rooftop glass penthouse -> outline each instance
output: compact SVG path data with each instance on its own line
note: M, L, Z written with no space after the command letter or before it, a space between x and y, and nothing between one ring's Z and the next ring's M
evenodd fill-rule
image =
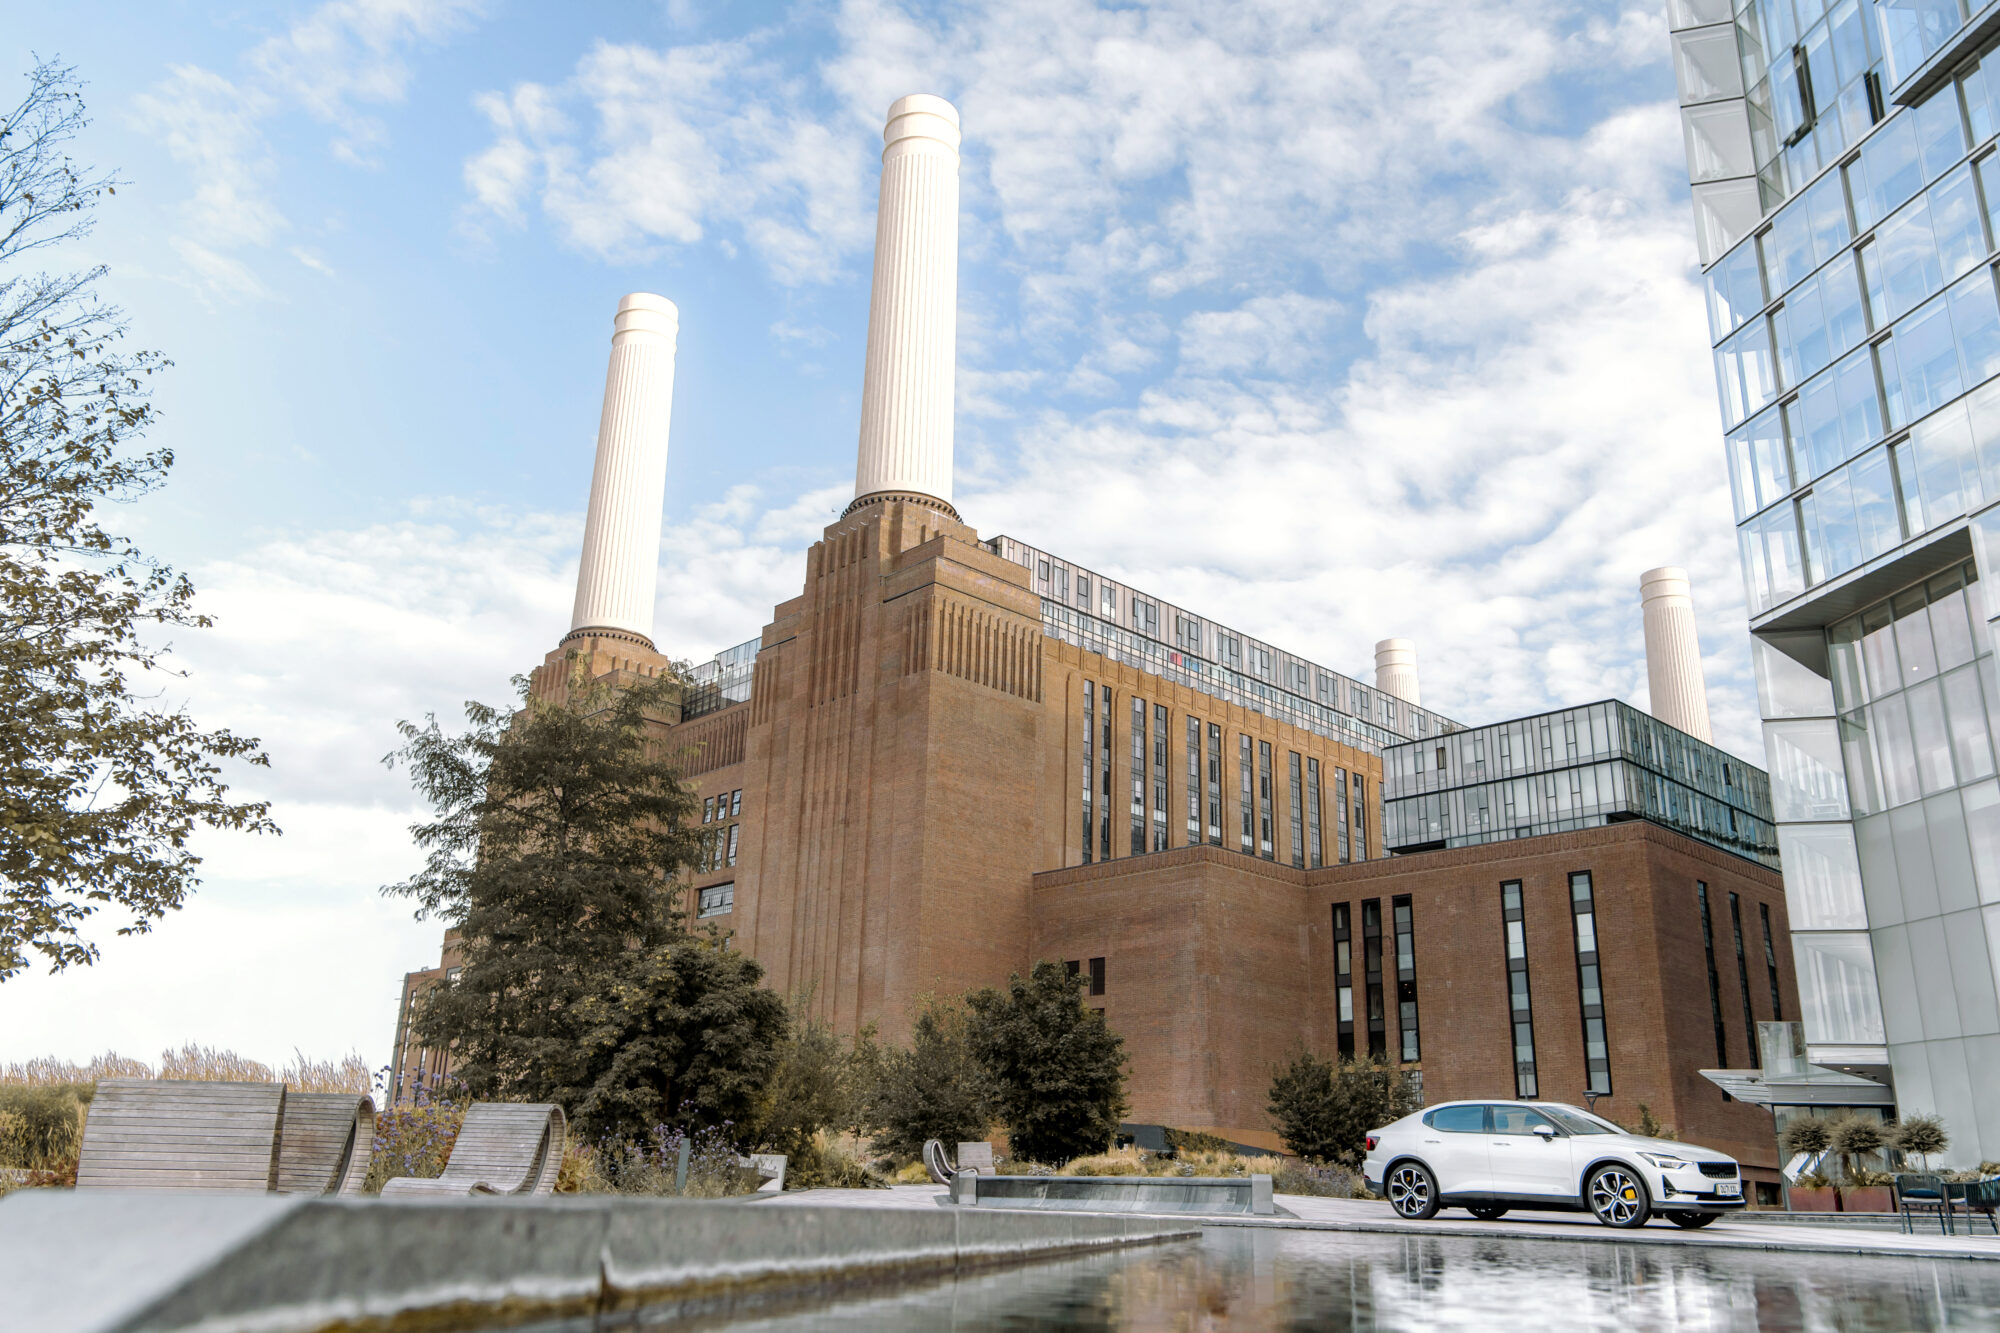
M1607 701L1389 747L1383 754L1384 839L1390 851L1400 853L1466 846L1644 819L1774 869L1779 862L1769 783L1764 772L1620 702Z
M1458 726L1438 714L1029 545L1002 534L986 543L995 553L1027 568L1042 605L1043 633L1324 736L1376 750L1409 738L1440 737Z

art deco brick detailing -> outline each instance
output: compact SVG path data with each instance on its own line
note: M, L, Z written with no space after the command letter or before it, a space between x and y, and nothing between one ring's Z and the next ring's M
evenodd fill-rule
M605 387L572 623L572 637L584 631L628 635L651 650L679 313L671 301L651 293L633 293L620 300Z
M921 503L925 497L951 511L960 137L957 110L941 98L915 93L892 104L886 127L864 377L855 493L857 505L874 497L906 496Z
M1375 644L1376 685L1379 690L1413 705L1420 704L1415 647L1413 640L1391 637Z
M1640 579L1642 613L1651 711L1654 717L1706 743L1713 743L1697 629L1686 570L1663 566L1645 572Z

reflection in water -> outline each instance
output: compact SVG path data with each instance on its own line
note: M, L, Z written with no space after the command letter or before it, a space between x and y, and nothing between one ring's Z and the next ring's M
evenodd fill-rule
M1696 1247L1493 1240L1216 1228L1200 1241L1130 1250L1108 1256L1003 1271L871 1300L728 1326L735 1330L865 1329L872 1333L922 1329L1404 1330L1532 1328L1538 1333L1607 1329L1826 1330L1832 1333L1901 1333L1905 1330L2000 1329L2000 1263L1777 1254Z

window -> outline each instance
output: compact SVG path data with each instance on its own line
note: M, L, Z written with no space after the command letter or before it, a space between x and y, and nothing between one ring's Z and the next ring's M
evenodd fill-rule
M1334 799L1336 818L1337 861L1342 865L1350 861L1349 812L1347 801L1347 775L1344 769L1336 767Z
M1168 846L1168 777L1169 713L1166 705L1156 704L1154 708L1154 723L1152 739L1153 794L1150 806L1152 829L1152 851L1165 851Z
M1765 960L1771 995L1773 1021L1784 1022L1783 1006L1778 967L1775 951L1770 909L1768 904L1758 904L1762 923Z
M704 799L703 823L708 824L714 821L715 815L716 798L710 797Z
M1067 974L1073 977L1081 975L1083 965L1081 960L1068 960L1064 964Z
M1088 992L1092 997L1105 995L1106 958L1102 957L1095 957L1088 960Z
M734 867L737 863L738 847L740 828L740 824L733 824L728 827L726 858L725 862L727 866Z
M1316 868L1323 865L1323 842L1321 808L1321 781L1319 760L1309 757L1306 762L1306 803L1309 849L1309 866Z
M1239 784L1240 850L1247 854L1254 854L1254 780L1255 764L1252 738L1245 734L1239 734Z
M734 887L733 882L703 888L699 891L698 902L698 917L704 918L727 914L733 911Z
M1367 831L1367 810L1365 798L1365 779L1357 772L1352 779L1353 811L1352 832L1353 860L1364 861L1369 858Z
M455 966L447 969L445 980L448 985L455 985L459 982L462 972L462 967Z
M1487 1123L1487 1106L1474 1104L1443 1107L1424 1115L1424 1123L1441 1132L1476 1134L1488 1133Z
M1362 902L1362 937L1368 1048L1369 1056L1387 1056L1382 963L1382 926L1379 898Z
M1219 725L1211 723L1208 727L1208 761L1207 784L1208 810L1208 843L1219 847L1222 843L1222 756Z
M1054 571L1053 585L1050 591L1053 599L1066 602L1068 598L1069 570L1058 565Z
M1397 710L1395 698L1385 696L1382 701L1384 724L1394 729L1397 725Z
M1186 845L1199 845L1202 840L1201 806L1203 785L1202 774L1202 725L1198 718L1190 716L1186 719L1187 799Z
M1492 1133L1496 1135L1531 1135L1543 1129L1560 1135L1560 1129L1550 1118L1535 1110L1524 1106L1503 1104L1492 1106Z
M1305 867L1304 806L1305 799L1302 757L1295 750L1289 754L1290 825L1290 840L1289 844L1291 863L1296 867Z
M1351 690L1354 714L1358 717L1365 719L1371 717L1371 696L1369 691L1359 686L1353 686Z
M1709 994L1718 1068L1729 1068L1719 974L1714 948L1711 910L1707 884L1697 881L1697 893L1705 952Z
M1093 795L1095 780L1095 707L1096 685L1087 678L1084 683L1083 742L1081 798L1082 806L1082 864L1091 864L1094 852L1094 818Z
M1115 587L1108 583L1100 583L1100 607L1102 618L1115 622L1117 618L1117 592Z
M1177 614L1175 618L1175 644L1184 651L1198 655L1201 651L1201 623L1195 618Z
M1079 604L1087 608L1091 602L1091 581L1088 575L1078 574L1076 581L1076 597Z
M1608 1044L1595 920L1592 878L1589 872L1576 872L1569 876L1583 1031L1586 1074L1586 1091L1607 1095L1612 1092L1608 1054Z
M1319 702L1328 707L1338 708L1338 697L1337 678L1323 673L1318 673L1316 677L1316 696Z
M1038 580L1045 587L1051 583L1051 569L1050 562L1044 557L1038 561Z
M734 817L740 815L742 803L742 789L737 789L731 793L730 804L730 815Z
M1147 820L1146 799L1148 782L1147 763L1147 704L1137 696L1131 698L1130 753L1130 852L1135 856L1147 851Z
M1111 856L1112 729L1113 725L1112 709L1113 693L1110 685L1101 685L1100 690L1099 787L1099 856L1108 861Z
M1354 1054L1351 909L1348 904L1336 903L1331 906L1333 936L1335 981L1337 1004L1337 1054L1342 1058L1351 1058Z
M1400 1061L1412 1064L1420 1059L1417 994L1414 961L1412 905L1410 895L1398 895L1392 901L1392 916L1395 935L1398 1019Z
M1258 807L1259 855L1265 859L1274 859L1274 813L1273 758L1270 743L1261 740L1258 744Z
M1304 696L1308 690L1308 668L1302 663L1293 662L1286 665L1286 686L1290 691Z
M1223 664L1233 670L1241 668L1241 642L1236 636L1219 632L1216 636L1217 652Z
M1253 643L1250 647L1250 669L1261 679L1270 680L1274 679L1274 662L1272 649Z
M1159 634L1159 620L1157 604L1134 597L1131 601L1132 615L1132 629L1149 637L1157 638Z
M1751 989L1741 918L1739 894L1732 892L1728 896L1744 1017L1751 1067L1761 1068L1761 1054L1755 1036L1757 1029L1752 1006Z
M1506 958L1510 1019L1513 1043L1516 1095L1520 1097L1537 1097L1538 1087L1521 882L1511 881L1502 884L1503 930Z

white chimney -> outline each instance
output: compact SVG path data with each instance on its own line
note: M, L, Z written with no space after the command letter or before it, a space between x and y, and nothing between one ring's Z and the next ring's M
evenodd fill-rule
M678 326L678 309L663 296L633 292L619 303L606 381L571 631L610 630L637 637L651 648Z
M1375 646L1376 688L1414 705L1420 705L1415 644L1410 639L1392 638L1379 641Z
M856 502L878 494L915 493L951 506L960 138L958 112L936 95L915 94L896 100L886 123L856 476Z
M1689 580L1685 569L1663 566L1643 573L1640 580L1651 711L1656 718L1705 742L1713 743Z

